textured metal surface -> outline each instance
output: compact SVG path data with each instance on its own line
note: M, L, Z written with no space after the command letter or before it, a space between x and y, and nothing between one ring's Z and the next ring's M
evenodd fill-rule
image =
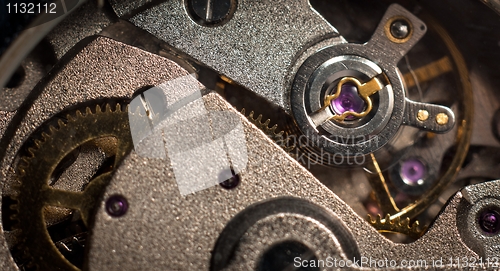
M1 91L4 96L0 103L0 108L3 110L13 112L21 105L25 98L35 86L38 82L50 69L46 68L55 62L51 58L51 54L47 52L41 52L49 48L45 48L41 50L35 50L26 57L20 64L20 69L22 69L24 75L18 85L13 88L4 87Z
M139 10L143 6L157 2L158 1L150 0L111 0L109 1L115 12L119 17L129 16L135 12L133 11Z
M248 157L248 166L241 174L242 182L236 189L228 190L215 186L184 197L179 194L172 169L165 160L139 157L134 151L127 157L114 176L104 198L117 194L125 196L130 204L129 212L125 216L118 218L110 217L104 210L104 201L97 213L89 250L89 270L137 270L146 265L150 268L161 270L165 269L176 270L180 269L205 270L209 268L211 253L219 234L232 217L254 203L282 196L289 196L302 198L324 207L333 215L339 217L349 229L358 246L360 255L380 259L418 259L427 260L430 264L439 257L448 258L456 255L471 257L477 256L460 241L458 230L455 228L456 210L460 195L447 207L430 230L419 240L411 244L394 244L377 233L369 224L359 217L345 204L257 129L241 116L247 137ZM203 97L208 110L234 110L217 95L210 94ZM196 129L191 130L187 129L184 134L197 133Z
M9 128L17 128L17 133L11 138L3 137L1 145L5 152L2 158L2 173L3 185L8 189L12 181L10 164L19 148L29 135L40 125L54 115L69 106L92 100L108 98L124 98L131 97L134 91L145 86L158 84L189 73L172 61L143 51L107 38L96 38L80 51L75 54L71 62L61 67L57 74L36 88L37 96L31 100L31 106L28 110L17 112L16 121L9 124ZM149 73L152 70L172 71L167 73Z
M450 108L443 106L426 103L416 102L412 101L408 99L404 99L406 103L405 108L403 123L405 125L409 125L420 129L437 133L445 133L449 131L454 127L455 123L455 116L453 112ZM428 112L427 119L423 120L418 120L418 114L419 110L424 110ZM445 114L447 117L446 123L442 124L438 122L439 118L439 114Z
M0 87L5 86L9 79L15 71L18 66L21 62L45 36L49 32L71 12L85 1L78 1L72 10L50 21L46 21L46 17L48 17L52 14L44 14L33 21L31 25L36 25L32 27L29 27L22 32L4 53L0 59ZM10 104L10 100L18 101L26 98L26 93L22 92L9 93L1 90L0 95L0 110L12 110L14 106ZM46 22L42 24L37 24L42 21Z
M259 265L262 260L263 254L273 247L291 239L305 245L312 250L314 256L320 259L324 260L329 257L337 260L353 258L356 256L347 257L341 249L340 245L334 234L324 225L306 215L281 213L276 215L263 218L250 227L235 248L234 257L230 265L223 269L213 268L211 270L259 270Z
M426 28L422 21L400 6L393 4L386 12L371 39L365 44L338 44L320 51L305 61L296 75L290 96L292 107L292 111L302 133L317 140L317 144L329 152L344 154L348 153L365 155L379 149L393 139L403 121L405 102L404 86L396 65L403 56L425 33ZM305 104L304 97L309 92L319 92L321 88L312 89L309 85L316 75L316 71L333 57L342 55L357 55L376 63L378 67L388 78L390 85L385 88L388 94L384 95L384 90L381 91L381 104L386 106L382 106L379 118L375 118L373 128L368 124L359 128L359 130L368 130L360 134L359 131L348 131L348 135L352 138L361 137L360 142L352 144L339 143L329 139L325 136L320 136L316 128L309 124L308 116L304 108ZM395 16L404 16L410 20L413 25L424 26L414 30L410 39L405 43L400 44L392 43L385 35L384 26L388 20ZM392 108L390 116L384 116L389 108ZM379 132L373 132L376 128ZM363 71L367 75L364 67ZM312 101L317 103L320 101Z
M360 257L357 245L345 225L327 210L306 200L289 197L281 197L260 202L249 207L235 216L225 227L219 237L212 253L211 270L233 269L248 270L254 270L262 255L270 247L288 240L294 240L307 246L317 258L324 259L331 257L337 257L341 259L351 259L355 257Z
M101 32L105 27L109 25L112 21L106 14L103 9L98 8L96 1L89 1L81 6L73 12L72 16L68 17L56 26L52 31L47 34L46 39L51 45L57 58L59 59L78 42L86 38Z
M285 78L296 64L296 58L311 45L338 35L335 29L315 13L306 0L294 1L254 1L248 0L238 1L238 7L232 19L223 25L215 27L202 27L192 20L186 12L183 1L175 0L159 4L132 17L130 21L134 24L146 30L176 48L184 52L215 70L259 94L268 100L288 110L288 102L284 94L288 83Z
M468 186L461 191L463 198L459 207L459 211L457 220L462 222L457 224L457 226L460 230L461 237L467 245L482 257L489 258L498 257L500 254L500 237L498 234L492 236L481 232L478 222L479 213L484 209L490 207L500 208L500 190L499 185L500 181L492 181L484 183Z
M337 226L348 231L347 236L360 245L360 255L377 258L426 260L429 265L438 258L460 257L495 256L499 254L498 237L486 237L477 231L475 215L484 206L498 205L498 181L490 185L472 186L455 195L425 236L411 245L393 244L379 235L343 203L371 191L349 183L355 175L335 176L334 180L352 185L343 196L348 200L342 201L320 184L308 173L248 123L244 122L252 159L242 175L242 184L233 190L224 190L217 186L182 197L178 193L173 170L161 162L131 154L107 193L127 193L133 201L133 212L121 218L110 218L102 208L99 218L97 232L91 250L96 259L90 258L89 266L94 270L120 269L131 270L149 268L207 270L218 235L236 215L244 213L253 204L282 196L301 198L311 202L320 209L343 221ZM168 61L114 41L98 39L89 43L86 53L73 51L65 61L75 56L76 64L61 63L52 74L36 89L20 112L0 112L0 135L7 131L0 144L0 151L11 150L2 163L4 169L8 167L18 148L35 128L65 107L91 99L114 97L130 98L133 91L140 87L155 85L187 73L183 71L171 77L163 75L166 68L182 69ZM237 252L237 260L231 267L236 270L255 266L262 252L293 234L309 244L324 246L316 253L342 258L351 257L340 244L339 234L333 234L318 219L285 212L263 219L250 228ZM88 30L70 23L60 28L61 33L76 29L75 35L66 34L50 38L58 58L65 54L78 39L99 32L109 21L101 12L95 21L88 19L93 15L85 10L76 21L93 24ZM309 44L299 48L290 66L286 57L271 55L274 60L285 60L286 65L276 65L287 70L281 82L284 90L288 89L291 79L302 62L320 49L343 41L342 37L331 37L305 49ZM459 178L499 176L495 150L481 153L482 159L474 158L460 174ZM133 19L137 21L159 13L146 11L155 5L166 6L177 4L158 1L111 1L116 12L126 17L139 12ZM442 143L439 150L431 150L422 154L418 150L407 152L402 156L423 155L435 170L439 169L444 152L452 143L453 136L451 132L432 144ZM497 145L484 123L490 124L490 118L476 113L477 121L474 125L482 127L475 138L479 145ZM232 63L246 64L238 76L250 81L258 76L254 60L244 58L256 56L247 50L241 59ZM203 44L184 51L196 57L197 52L214 64L212 68L221 63L217 57L230 55L210 48L201 48ZM215 94L204 97L204 102L214 110L236 113ZM186 28L196 35L195 45L215 29L200 28ZM482 98L475 102L480 105L497 103L489 95L475 94ZM7 255L0 264L0 269L9 270L5 265L15 266ZM130 31L127 38L139 45L145 36L135 37ZM200 132L194 126L186 130L176 126L188 135ZM383 45L369 50L380 52L388 47ZM1 246L0 257L7 254L7 246ZM268 98L282 98L274 93L262 95ZM179 20L169 31L184 23ZM15 135L17 127L22 129L20 135ZM12 180L7 172L8 187ZM234 73L234 67L223 67ZM364 206L353 206L359 209L366 211ZM435 121L432 112L428 121ZM14 236L13 231L2 237ZM57 93L53 101L50 92ZM198 157L210 157L201 152ZM287 108L286 93L283 106ZM183 42L192 40L182 36ZM170 37L183 34L174 32ZM62 72L64 77L59 78L58 72ZM407 107L405 112L409 114L411 108ZM94 163L83 161L86 166ZM263 82L251 82L252 86ZM275 39L268 44L277 44ZM148 67L137 67L146 63ZM276 18L269 19L274 24ZM183 44L188 47L194 44Z
M50 185L54 172L60 162L79 147L91 141L106 137L112 137L116 139L116 148L114 153L113 168L117 166L133 147L130 132L127 110L122 110L121 105L117 104L112 108L108 103L103 110L100 106L95 106L93 112L88 106L83 112L78 110L73 116L69 115L66 123L59 121L57 127L51 127L50 131L43 136L44 140L36 143L31 151L32 155L22 158L16 168L20 183L19 190L16 196L20 234L20 242L31 258L30 262L43 270L80 270L65 259L54 245L47 229L43 209L48 206L66 208L79 211L81 219L86 226L90 225L95 208L100 202L100 197L104 189L111 179L111 172L106 172L96 176L83 188L73 191Z
M154 85L189 73L184 69L170 60L160 57L106 38L97 38L90 41L86 47L75 53L71 62L64 65L59 65L57 73L36 87L29 101L30 107L24 109L17 112L13 119L5 129L16 133L5 134L0 142L1 156L2 160L1 165L2 171L0 177L3 187L2 193L6 195L13 193L11 186L14 182L12 164L15 156L22 144L36 128L55 114L67 107L73 105L91 100L116 97L131 97L136 90L147 85ZM0 252L5 254L5 259L12 259L1 234L0 239L3 248ZM13 268L14 264L11 260L7 260L0 263L3 270L8 270L9 265ZM171 72L151 73L150 70L167 71Z

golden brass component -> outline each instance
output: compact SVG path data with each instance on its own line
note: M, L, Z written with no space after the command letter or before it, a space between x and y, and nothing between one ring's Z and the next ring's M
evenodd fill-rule
M388 213L396 213L400 211L391 195L384 176L373 153L370 154L373 168L377 174L368 174L367 176L371 186L372 187L377 201L383 212Z
M351 83L355 85L358 91L358 95L365 101L366 105L365 110L360 113L355 112L347 111L340 115L335 115L329 118L338 121L343 121L346 117L351 116L358 118L366 116L372 110L373 106L371 99L368 97L383 89L384 85L377 77L373 77L372 79L367 82L363 84L357 79L353 77L345 77L340 80L337 86L336 91L334 95L326 95L324 102L324 107L329 107L332 101L336 99L340 96L342 86L347 83Z
M283 148L286 152L290 152L296 147L293 145L289 147L289 138L287 134L283 131L277 132L278 125L276 124L269 128L270 121L272 120L268 119L262 123L262 116L260 113L255 119L254 115L254 111L251 111L248 116L244 107L241 112L249 121L260 129L278 145Z
M424 231L419 229L419 222L415 221L410 227L410 218L402 219L399 217L392 219L389 213L383 220L381 214L378 215L374 221L368 213L367 218L368 222L377 229L380 233L401 233L409 236L417 240L422 235Z
M419 83L423 83L434 79L441 75L453 70L453 66L448 55L438 60L430 63L422 67L418 68L413 72L416 78ZM410 88L416 85L415 80L411 72L404 74L404 80L407 88Z
M429 116L429 112L426 110L419 110L417 115L417 119L420 121L425 121L427 120Z
M413 26L411 22L405 17L401 16L394 16L388 20L384 26L384 31L389 40L395 43L401 44L406 42L411 39L411 38L413 34ZM402 20L407 22L409 27L409 32L407 36L405 38L401 39L394 37L391 32L391 26L393 22L398 21L398 20Z
M111 179L112 172L106 172L92 179L82 192L77 192L57 189L49 185L55 169L63 158L80 146L97 139L113 137L117 139L108 150L114 149L114 158L113 170L117 167L133 147L129 125L128 110L123 111L118 103L115 110L108 104L103 112L98 105L93 113L90 108L86 108L85 112L77 111L75 115L67 115L67 124L60 120L57 127L50 126L50 134L42 133L43 141L36 141L35 148L29 148L30 155L21 158L16 170L20 185L15 189L19 190L16 199L18 201L17 208L21 243L27 248L32 259L32 263L38 266L40 270L68 270L79 271L77 267L73 265L61 254L52 241L46 227L43 209L47 206L61 207L79 211L84 223L88 226L92 214L98 205L105 188Z
M440 125L446 125L448 123L449 119L448 115L444 113L438 113L436 116L436 123L438 123Z

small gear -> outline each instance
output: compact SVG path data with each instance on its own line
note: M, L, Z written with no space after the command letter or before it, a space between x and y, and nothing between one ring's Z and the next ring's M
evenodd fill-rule
M98 204L104 190L111 178L113 172L107 171L96 176L87 184L83 192L78 192L56 189L49 185L53 172L64 158L79 146L97 139L106 138L116 138L116 146L112 168L115 169L132 148L133 144L130 133L128 114L127 110L122 110L119 103L113 111L111 105L106 104L104 111L97 105L94 113L88 106L84 112L76 111L75 115L67 115L67 123L59 119L57 127L51 126L48 133L41 133L41 140L35 140L35 147L28 149L29 155L21 158L16 170L20 185L15 188L19 191L16 196L18 213L16 219L20 222L17 226L20 230L20 240L30 257L33 265L42 270L80 270L67 260L52 241L45 224L43 210L45 206L53 206L67 208L79 211L84 224L88 227L90 217Z
M278 125L276 124L269 128L270 121L272 120L268 119L264 122L262 122L262 118L263 118L261 114L257 116L257 118L254 117L255 113L251 111L248 116L244 107L241 112L251 123L255 125L261 130L277 144L283 148L287 152L291 152L295 146L289 146L287 135L284 131L277 132Z
M371 216L368 213L368 222L373 226L380 232L399 233L404 234L412 238L417 239L422 236L424 231L419 228L419 223L420 222L416 221L410 226L410 218L403 219L402 221L400 217L397 217L391 220L390 215L391 214L387 214L383 220L380 214L373 220Z

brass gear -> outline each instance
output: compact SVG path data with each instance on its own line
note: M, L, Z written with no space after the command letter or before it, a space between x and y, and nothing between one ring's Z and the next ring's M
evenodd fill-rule
M399 216L392 219L390 214L387 214L383 220L380 214L374 219L368 213L367 218L368 222L373 226L381 233L399 233L404 234L414 239L417 239L423 235L424 231L419 228L419 222L417 221L410 225L410 218L402 219Z
M52 241L45 224L43 212L44 206L54 206L67 208L80 211L84 224L88 226L93 211L98 204L104 190L111 178L112 172L103 173L89 182L83 192L76 192L54 189L49 185L52 174L64 157L83 144L98 139L108 137L116 138L116 148L113 168L114 170L133 147L129 126L128 111L121 109L121 105L117 104L115 110L107 103L103 112L99 104L94 111L87 107L84 113L77 111L75 115L68 115L66 123L59 119L58 127L50 126L50 134L42 133L43 141L35 140L35 148L29 148L30 155L22 158L17 166L16 171L20 183L16 198L18 202L16 207L18 211L17 218L19 222L17 226L21 231L20 240L31 259L31 263L41 270L80 270L62 255Z
M246 110L244 107L241 111L241 114L245 116L249 121L262 131L277 144L285 150L285 151L290 153L296 146L289 146L288 136L283 130L277 133L278 125L276 124L269 128L270 121L272 120L268 119L262 123L262 117L263 119L262 113L255 118L254 116L255 114L253 110L246 116Z

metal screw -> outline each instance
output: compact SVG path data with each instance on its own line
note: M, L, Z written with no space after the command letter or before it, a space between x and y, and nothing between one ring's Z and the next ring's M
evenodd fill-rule
M427 120L429 116L429 112L426 110L419 110L417 115L417 119L421 121L423 121Z
M110 216L117 217L123 216L127 211L128 209L128 203L126 199L123 196L119 195L114 195L110 197L106 200L105 208L106 206L106 211Z
M218 23L224 20L234 13L235 7L235 0L188 0L188 9L193 17L202 24L206 25Z
M403 20L397 20L393 22L390 27L390 32L393 37L399 39L404 39L409 36L410 30L410 26L407 21Z
M485 233L490 234L498 234L500 231L500 214L495 210L487 209L480 214L479 219L479 225L480 227Z
M442 125L446 125L448 123L449 119L448 115L444 113L440 113L436 115L436 120L437 124Z

